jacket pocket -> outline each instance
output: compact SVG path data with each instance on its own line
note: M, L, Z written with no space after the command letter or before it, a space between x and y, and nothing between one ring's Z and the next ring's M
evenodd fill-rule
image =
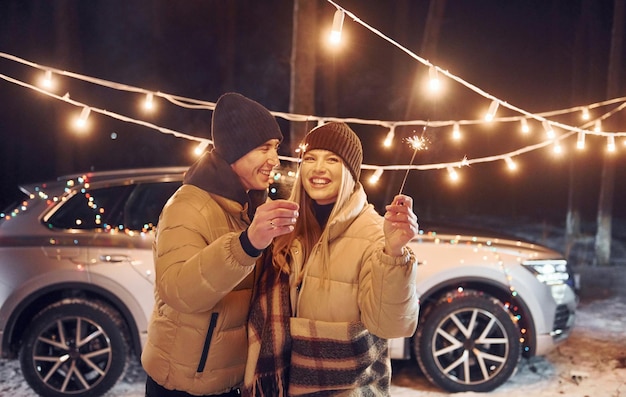
M212 336L216 326L218 317L218 313L212 313L211 315L209 327L205 339L199 363L197 370L198 373L203 372L206 365L208 354L212 339Z

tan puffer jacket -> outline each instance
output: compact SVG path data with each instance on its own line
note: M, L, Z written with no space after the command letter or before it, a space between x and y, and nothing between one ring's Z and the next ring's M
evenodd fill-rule
M411 336L415 331L418 319L419 301L416 291L417 262L415 256L407 249L402 257L393 257L383 253L384 246L383 219L368 202L364 189L361 185L338 215L330 220L328 240L330 256L326 270L323 265L324 261L319 249L314 249L306 265L302 263L302 250L296 244L292 249L291 299L295 317L328 322L349 322L360 321L372 334L385 339ZM299 287L293 280L303 279ZM327 273L328 282L324 284L324 273Z
M155 262L156 272L155 305L148 332L148 341L142 354L142 364L148 375L165 388L198 395L222 393L240 385L243 379L247 348L246 325L253 283L255 258L245 253L239 239L240 233L249 223L244 207L240 203L208 192L194 185L184 184L167 203L160 218L155 243Z

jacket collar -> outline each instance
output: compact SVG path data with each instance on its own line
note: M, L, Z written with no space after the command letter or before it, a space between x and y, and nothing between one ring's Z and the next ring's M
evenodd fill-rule
M193 185L208 192L237 202L245 208L248 208L248 217L252 219L255 209L267 199L267 190L254 190L247 192L241 183L239 177L232 169L229 164L214 152L205 152L189 169L186 173L184 178L183 183Z

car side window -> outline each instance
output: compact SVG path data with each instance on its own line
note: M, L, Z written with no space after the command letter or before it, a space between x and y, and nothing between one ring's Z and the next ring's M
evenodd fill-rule
M79 192L70 198L56 211L45 221L49 228L72 229L81 229L85 230L96 229L106 229L116 227L120 217L120 212L123 208L122 204L133 186L115 186L111 187L102 188Z
M151 230L156 226L163 207L167 201L180 185L180 182L166 182L162 183L146 183L138 184L129 197L124 207L124 226L130 230L143 231Z

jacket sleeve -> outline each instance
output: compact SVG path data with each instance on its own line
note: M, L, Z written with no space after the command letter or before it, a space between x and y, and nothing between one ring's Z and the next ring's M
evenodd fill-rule
M361 310L361 320L372 334L384 338L411 337L416 330L419 312L419 300L416 290L417 262L415 255L408 247L404 248L402 256L396 257L390 256L384 253L380 243L370 245L371 249L366 252L364 264L360 274L359 302Z
M256 258L248 255L242 247L239 239L240 231L232 231L226 214L213 202L216 208L211 211L199 211L193 204L183 200L174 200L165 207L159 223L154 249L157 293L164 302L175 310L185 313L193 313L211 310L224 296L230 292L253 271Z

